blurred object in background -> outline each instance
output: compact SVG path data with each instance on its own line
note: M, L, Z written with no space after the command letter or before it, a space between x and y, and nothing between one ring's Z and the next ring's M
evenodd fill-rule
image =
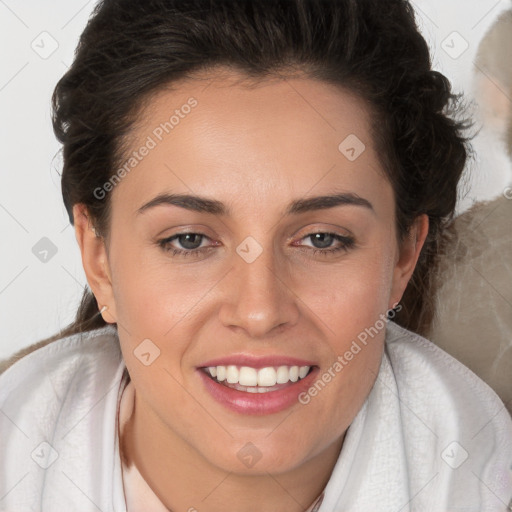
M446 233L446 254L441 261L437 276L439 285L436 300L436 312L429 339L467 366L496 391L512 413L512 201L502 196L494 201L478 203L457 218Z
M481 42L475 63L475 73L474 92L479 102L482 121L487 128L495 134L498 139L503 142L512 160L512 27L512 10L502 13L491 29Z
M512 178L508 174L508 183L496 199L478 203L456 218L445 235L445 253L436 276L438 290L436 298L436 315L428 338L467 366L495 390L512 414ZM482 40L475 62L475 95L479 105L480 122L484 125L482 133L491 144L505 146L512 167L512 49L512 10L502 14ZM488 169L488 173L492 175L493 169ZM480 138L480 145L486 140Z

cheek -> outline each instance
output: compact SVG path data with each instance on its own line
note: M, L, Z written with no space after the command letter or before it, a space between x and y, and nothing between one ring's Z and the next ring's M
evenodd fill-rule
M209 276L198 272L193 265L178 266L157 247L125 247L112 257L114 274L113 284L118 320L125 323L129 331L129 326L141 336L152 334L163 339L175 325L194 309L208 288Z
M149 250L126 247L112 255L113 285L119 334L125 363L134 381L144 382L143 388L148 392L149 396L158 396L162 391L161 383L166 381L166 387L178 386L175 391L179 391L179 384L171 379L170 374L182 382L180 365L189 346L189 340L195 337L188 318L197 314L196 309L207 288L203 280L178 271L154 250ZM187 335L183 335L184 326L188 326ZM149 257L149 252L154 253Z
M211 309L213 297L217 295L214 289L226 271L226 265L190 264L175 265L169 255L168 262L164 253L159 254L157 249L149 249L124 247L112 260L114 275L114 291L118 322L140 339L153 337L164 340L180 331L186 323L190 326L189 318L207 315L207 310ZM390 245L385 239L369 247L362 248L338 262L309 265L300 269L290 268L280 277L291 291L289 296L308 317L313 312L336 338L356 335L363 329L372 325L379 316L387 310L393 274L393 254ZM228 296L231 290L236 294L237 284L223 282L221 287ZM180 343L176 337L173 343ZM229 296L223 298L229 302Z
M304 290L304 295L309 297L308 306L321 320L327 339L328 356L324 359L318 379L327 383L324 388L321 382L316 386L317 390L312 390L316 396L308 406L312 417L326 425L330 425L332 436L339 434L342 426L347 427L361 406L371 389L379 370L384 343L386 326L386 314L391 286L393 266L391 256L383 252L349 262L341 269L322 278L323 285L310 293Z
M385 248L379 251L368 250L341 263L313 273L308 279L301 278L296 289L298 296L302 298L309 308L331 328L332 334L347 336L356 334L354 330L361 329L372 325L379 316L387 311L393 275L393 257Z

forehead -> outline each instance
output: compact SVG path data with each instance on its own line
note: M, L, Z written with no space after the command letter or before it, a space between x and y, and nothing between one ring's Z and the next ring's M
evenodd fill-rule
M235 134L240 137L249 131L252 138L266 128L282 128L282 135L292 142L301 136L311 137L315 131L319 134L311 142L316 142L328 132L338 137L344 134L360 134L363 138L370 129L370 105L355 93L345 88L307 77L287 78L250 78L238 72L222 68L217 74L198 75L172 84L146 98L138 115L131 141L140 142L145 135L153 133L160 142L160 135L168 140L163 142L172 144L167 130L158 130L160 125L170 122L173 139L184 131L183 125L188 125L190 129L202 130L210 139L214 129L218 138ZM185 123L181 121L188 118L193 119ZM191 108L187 108L190 103L196 104ZM178 124L182 125L178 131Z
M128 142L128 149L123 165L131 159L131 165L125 165L125 176L114 190L114 198L135 210L137 205L164 191L206 195L221 199L228 194L232 203L238 197L241 204L263 197L286 198L303 196L310 190L335 186L357 194L371 188L379 189L385 181L370 133L370 111L364 101L354 94L333 85L307 78L261 80L256 82L234 72L226 72L219 75L183 80L149 98L141 111Z

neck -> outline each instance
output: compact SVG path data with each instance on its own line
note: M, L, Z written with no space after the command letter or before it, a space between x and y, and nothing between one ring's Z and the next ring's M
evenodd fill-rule
M306 512L316 503L328 481L343 444L344 434L338 441L290 471L273 474L267 472L257 475L238 474L224 470L211 463L181 437L167 427L139 398L135 392L135 401L131 416L127 421L120 435L120 447L123 460L129 465L133 463L161 502L171 511L224 512L227 508L239 512L253 512L256 504L258 510L279 510L283 512ZM297 447L297 443L290 443L293 448Z

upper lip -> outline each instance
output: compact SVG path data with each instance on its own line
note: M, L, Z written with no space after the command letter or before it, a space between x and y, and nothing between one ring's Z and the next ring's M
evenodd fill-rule
M278 355L256 356L245 354L233 354L228 356L216 358L208 361L197 367L200 368L219 366L227 366L231 365L252 367L257 369L266 367L293 366L315 366L315 363L310 361L284 355Z

